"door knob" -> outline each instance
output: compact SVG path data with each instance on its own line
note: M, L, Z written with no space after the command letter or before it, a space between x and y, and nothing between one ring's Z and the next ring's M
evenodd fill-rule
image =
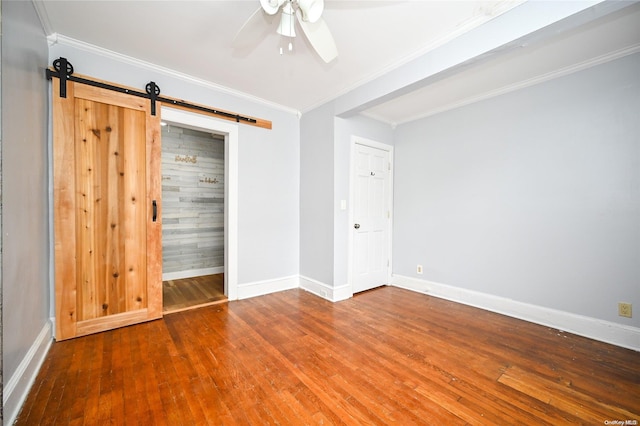
M357 229L361 228L360 227L360 224L356 223L355 225L354 223L354 228Z

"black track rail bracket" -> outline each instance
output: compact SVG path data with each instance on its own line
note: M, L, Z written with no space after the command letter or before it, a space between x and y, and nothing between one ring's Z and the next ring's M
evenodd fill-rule
M73 68L72 64L68 62L66 58L61 57L53 62L53 67L56 71L54 72L49 69L46 70L47 79L51 79L53 75L59 78L60 89L59 92L61 98L66 98L66 91L67 81L73 73Z
M75 82L131 95L144 98L149 99L151 104L151 115L156 115L156 102L162 102L168 104L198 111L222 117L228 120L233 120L238 123L257 124L258 120L254 118L248 117L233 113L206 107L175 99L160 96L160 89L158 85L152 81L147 84L144 92L130 89L84 78L73 75L74 70L72 64L65 58L61 57L53 61L53 69L46 69L46 78L51 81L54 77L59 79L60 89L60 97L66 98L67 90L67 81ZM271 128L270 122L267 128Z

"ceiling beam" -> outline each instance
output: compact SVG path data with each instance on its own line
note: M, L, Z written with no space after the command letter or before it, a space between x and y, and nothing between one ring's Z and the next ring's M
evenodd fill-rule
M482 25L368 83L361 86L337 98L334 105L336 115L343 118L349 117L367 109L408 93L461 71L473 64L489 59L499 53L519 48L572 29L633 4L633 2L591 0L575 2L548 2L528 1L518 6Z

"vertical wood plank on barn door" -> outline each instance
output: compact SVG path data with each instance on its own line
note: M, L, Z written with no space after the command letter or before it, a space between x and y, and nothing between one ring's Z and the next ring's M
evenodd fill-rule
M148 100L84 85L69 83L67 98L59 98L58 86L54 83L54 218L56 303L56 339L61 340L158 318L162 315L161 262L161 221L152 222L152 200L160 201L160 116L150 116Z

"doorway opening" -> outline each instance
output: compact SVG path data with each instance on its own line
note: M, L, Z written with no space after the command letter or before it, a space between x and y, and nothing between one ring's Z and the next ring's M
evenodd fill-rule
M163 207L162 211L163 311L167 313L227 301L224 291L224 191L225 173L224 135L190 128L165 122L162 128L162 193Z
M166 108L162 108L162 206L161 210L162 226L163 314L225 302L235 298L236 278L235 260L237 227L236 222L237 185L235 172L237 161L237 125L231 125L207 116Z

